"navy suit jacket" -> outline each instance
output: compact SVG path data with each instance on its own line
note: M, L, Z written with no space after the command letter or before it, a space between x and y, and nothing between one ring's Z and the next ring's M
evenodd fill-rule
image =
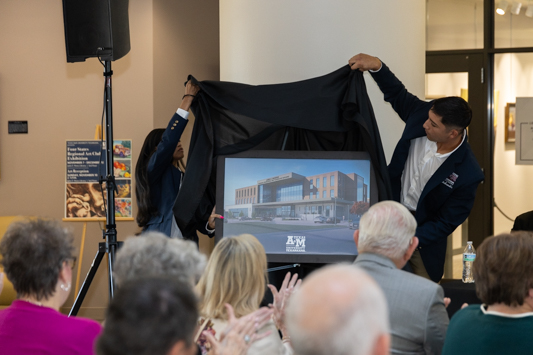
M145 231L158 231L170 236L172 228L172 220L174 217L173 208L179 192L182 174L172 163L174 151L188 122L188 120L175 113L169 123L156 150L150 159L147 168L150 187L151 202L157 209L159 213L151 218L144 230ZM196 234L196 230L191 230L186 232L181 231L185 238L193 240L198 243L198 238ZM205 221L204 225L198 224L197 229L204 234L208 234L205 228Z
M433 281L438 282L443 275L447 238L457 227L466 220L473 206L478 185L485 177L466 139L463 143L455 152L451 154L428 181L422 192L417 206L415 218L418 224L416 235L420 239L419 249L425 268ZM383 93L386 101L390 103L399 116L406 124L402 135L394 151L388 170L392 189L393 199L399 202L401 194L401 178L409 152L411 140L426 135L423 125L428 118L428 113L434 102L425 102L407 91L405 87L383 62L381 70L371 74Z

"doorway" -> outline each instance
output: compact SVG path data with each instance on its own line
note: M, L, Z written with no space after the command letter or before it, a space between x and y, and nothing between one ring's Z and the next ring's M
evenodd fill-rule
M469 218L460 226L448 241L445 271L445 278L460 278L461 263L454 271L453 257L462 254L466 241L472 241L477 246L493 232L493 212L492 205L493 195L492 186L493 166L491 158L493 149L493 132L490 111L486 104L489 91L487 83L488 71L481 53L463 54L446 54L428 53L426 57L426 91L430 99L446 96L460 96L469 102L473 112L472 122L468 128L468 141L477 160L485 175L485 181L479 185L476 195L476 199Z

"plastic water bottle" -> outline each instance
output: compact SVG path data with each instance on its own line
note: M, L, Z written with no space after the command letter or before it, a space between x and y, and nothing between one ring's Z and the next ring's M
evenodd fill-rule
M476 257L476 252L473 246L471 241L468 241L463 253L463 274L462 279L463 283L473 283L474 279L472 271L472 266L474 261Z

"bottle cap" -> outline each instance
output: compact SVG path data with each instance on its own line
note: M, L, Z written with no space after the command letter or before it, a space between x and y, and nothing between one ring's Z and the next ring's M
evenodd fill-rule
M472 241L468 241L467 244L472 244L473 242Z

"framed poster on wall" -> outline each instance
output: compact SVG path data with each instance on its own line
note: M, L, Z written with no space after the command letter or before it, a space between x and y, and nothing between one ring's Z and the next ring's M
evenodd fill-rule
M516 125L517 129L516 134L516 165L533 165L533 97L516 98Z
M100 183L101 177L105 176L105 169L107 160L105 142L98 140L67 140L66 145L66 158L65 207L64 218L74 220L97 219L106 218L106 189L105 182ZM115 217L121 219L132 220L132 169L131 140L113 140L113 172L117 188L115 194Z
M507 103L505 110L505 142L507 143L511 142L515 142L516 124L516 107L515 103Z

